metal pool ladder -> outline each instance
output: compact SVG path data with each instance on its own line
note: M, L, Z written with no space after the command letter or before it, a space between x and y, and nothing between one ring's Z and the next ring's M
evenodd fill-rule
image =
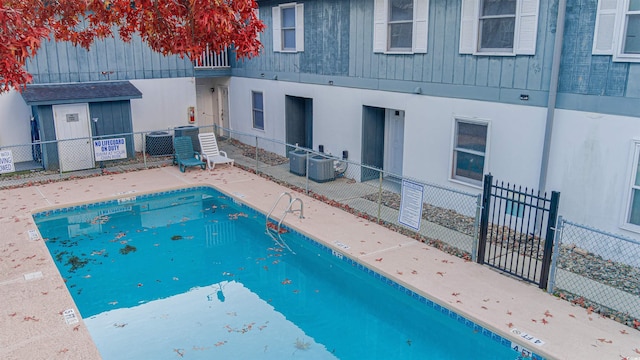
M288 192L283 192L278 198L267 215L265 227L266 231L272 238L280 247L285 248L295 254L287 244L281 237L281 226L286 216L290 213L299 212L299 218L302 219L304 218L303 213L303 201L299 198L295 198ZM269 225L272 213L281 200L281 199L286 196L289 198L289 202L284 212L277 223L276 227L269 227ZM299 202L301 208L297 209L293 209L293 205L298 202ZM275 223L275 217L272 223L276 224Z

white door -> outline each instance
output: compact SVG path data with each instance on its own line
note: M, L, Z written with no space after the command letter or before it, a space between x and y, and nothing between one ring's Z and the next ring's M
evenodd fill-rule
M90 127L88 104L84 103L82 104L54 105L53 107L55 131L58 142L58 152L60 167L63 172L79 170L91 168L95 167Z
M403 169L403 158L404 136L404 111L400 110L386 109L385 133L384 146L384 161L383 165L386 172L401 176Z
M218 125L225 129L230 129L229 119L228 115L229 113L229 109L228 88L221 86L216 89L218 96L219 122ZM220 135L225 135L223 130Z
M204 126L205 128L199 130L202 132L211 132L213 128L213 125L216 121L217 116L216 115L217 112L214 108L216 95L214 90L213 93L211 86L205 85L197 85L196 88L197 126Z

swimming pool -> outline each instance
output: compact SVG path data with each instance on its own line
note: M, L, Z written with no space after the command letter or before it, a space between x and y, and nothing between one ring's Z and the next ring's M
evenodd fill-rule
M296 255L275 246L264 230L264 216L210 188L200 187L139 196L34 214L37 225L104 359L246 358L363 359L514 359L519 355L511 349L511 342L436 304L315 241L292 231L283 236Z

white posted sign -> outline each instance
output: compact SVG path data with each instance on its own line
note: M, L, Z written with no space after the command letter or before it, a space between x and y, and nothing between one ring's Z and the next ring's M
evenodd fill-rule
M0 173L7 173L14 172L15 170L14 163L11 150L1 150L0 153Z
M115 139L110 139L94 140L95 161L104 161L118 159L122 159L127 157L126 146L126 142L125 138L113 138Z
M419 232L422 215L423 203L424 186L421 184L413 182L403 179L402 184L401 199L399 219L398 222Z

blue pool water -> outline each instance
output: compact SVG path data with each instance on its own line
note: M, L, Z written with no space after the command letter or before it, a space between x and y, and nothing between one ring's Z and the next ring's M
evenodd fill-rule
M36 223L99 350L104 359L383 359L516 359L520 355L510 348L511 342L479 326L312 240L292 231L282 236L296 254L279 248L264 231L264 216L209 188L198 187L34 214Z

